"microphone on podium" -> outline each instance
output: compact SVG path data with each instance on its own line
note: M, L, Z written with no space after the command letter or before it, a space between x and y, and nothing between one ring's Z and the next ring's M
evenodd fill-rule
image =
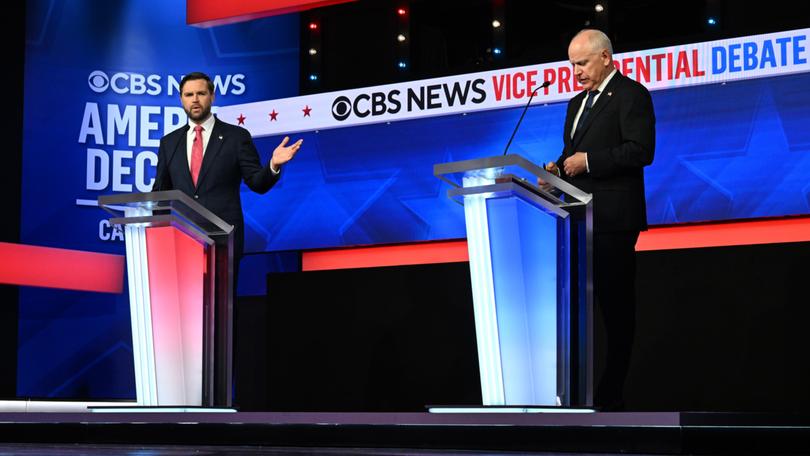
M503 155L506 155L509 148L528 109L532 100L538 91L551 85L551 81L544 81L542 84L532 91L528 101L525 106L523 111L506 146Z

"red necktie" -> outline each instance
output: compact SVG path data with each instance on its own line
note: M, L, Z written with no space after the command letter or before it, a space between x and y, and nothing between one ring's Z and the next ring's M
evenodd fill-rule
M197 181L201 167L203 156L203 149L202 126L198 125L194 127L195 136L192 148L190 168L192 180L196 188L197 185Z

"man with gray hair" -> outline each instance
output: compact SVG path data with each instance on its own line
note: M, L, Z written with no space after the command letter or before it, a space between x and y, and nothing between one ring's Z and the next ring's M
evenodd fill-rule
M569 101L564 127L564 148L558 160L547 164L546 168L582 190L593 194L594 233L593 260L595 309L602 317L605 329L606 355L603 374L598 384L595 397L596 406L602 410L611 411L624 409L623 391L631 356L635 327L635 245L640 232L647 229L643 168L653 162L655 143L655 118L651 96L645 87L619 73L614 67L611 41L602 31L587 29L579 32L570 42L568 53L576 81L585 89Z

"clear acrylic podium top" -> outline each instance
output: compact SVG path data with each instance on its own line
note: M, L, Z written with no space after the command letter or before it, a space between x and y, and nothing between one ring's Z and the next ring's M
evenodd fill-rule
M145 226L165 226L172 225L200 240L226 238L232 233L233 227L180 190L165 191L109 195L100 196L98 200L99 206L116 217L109 220L113 224L127 225L132 224L141 224Z
M463 204L464 196L485 193L492 196L509 193L518 193L527 200L549 211L565 217L570 210L578 206L586 206L592 201L592 195L583 191L521 156L516 154L511 154L438 164L434 165L434 175L452 186L447 195L455 201ZM538 177L549 185L542 187L538 185Z

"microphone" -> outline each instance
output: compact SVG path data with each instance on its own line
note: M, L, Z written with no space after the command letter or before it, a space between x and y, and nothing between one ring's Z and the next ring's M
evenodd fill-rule
M540 86L533 90L516 125L512 134L504 150L503 155L506 155L509 148L514 138L525 115L529 107L532 100L536 94L540 89L545 88L551 85L551 81L544 81Z

